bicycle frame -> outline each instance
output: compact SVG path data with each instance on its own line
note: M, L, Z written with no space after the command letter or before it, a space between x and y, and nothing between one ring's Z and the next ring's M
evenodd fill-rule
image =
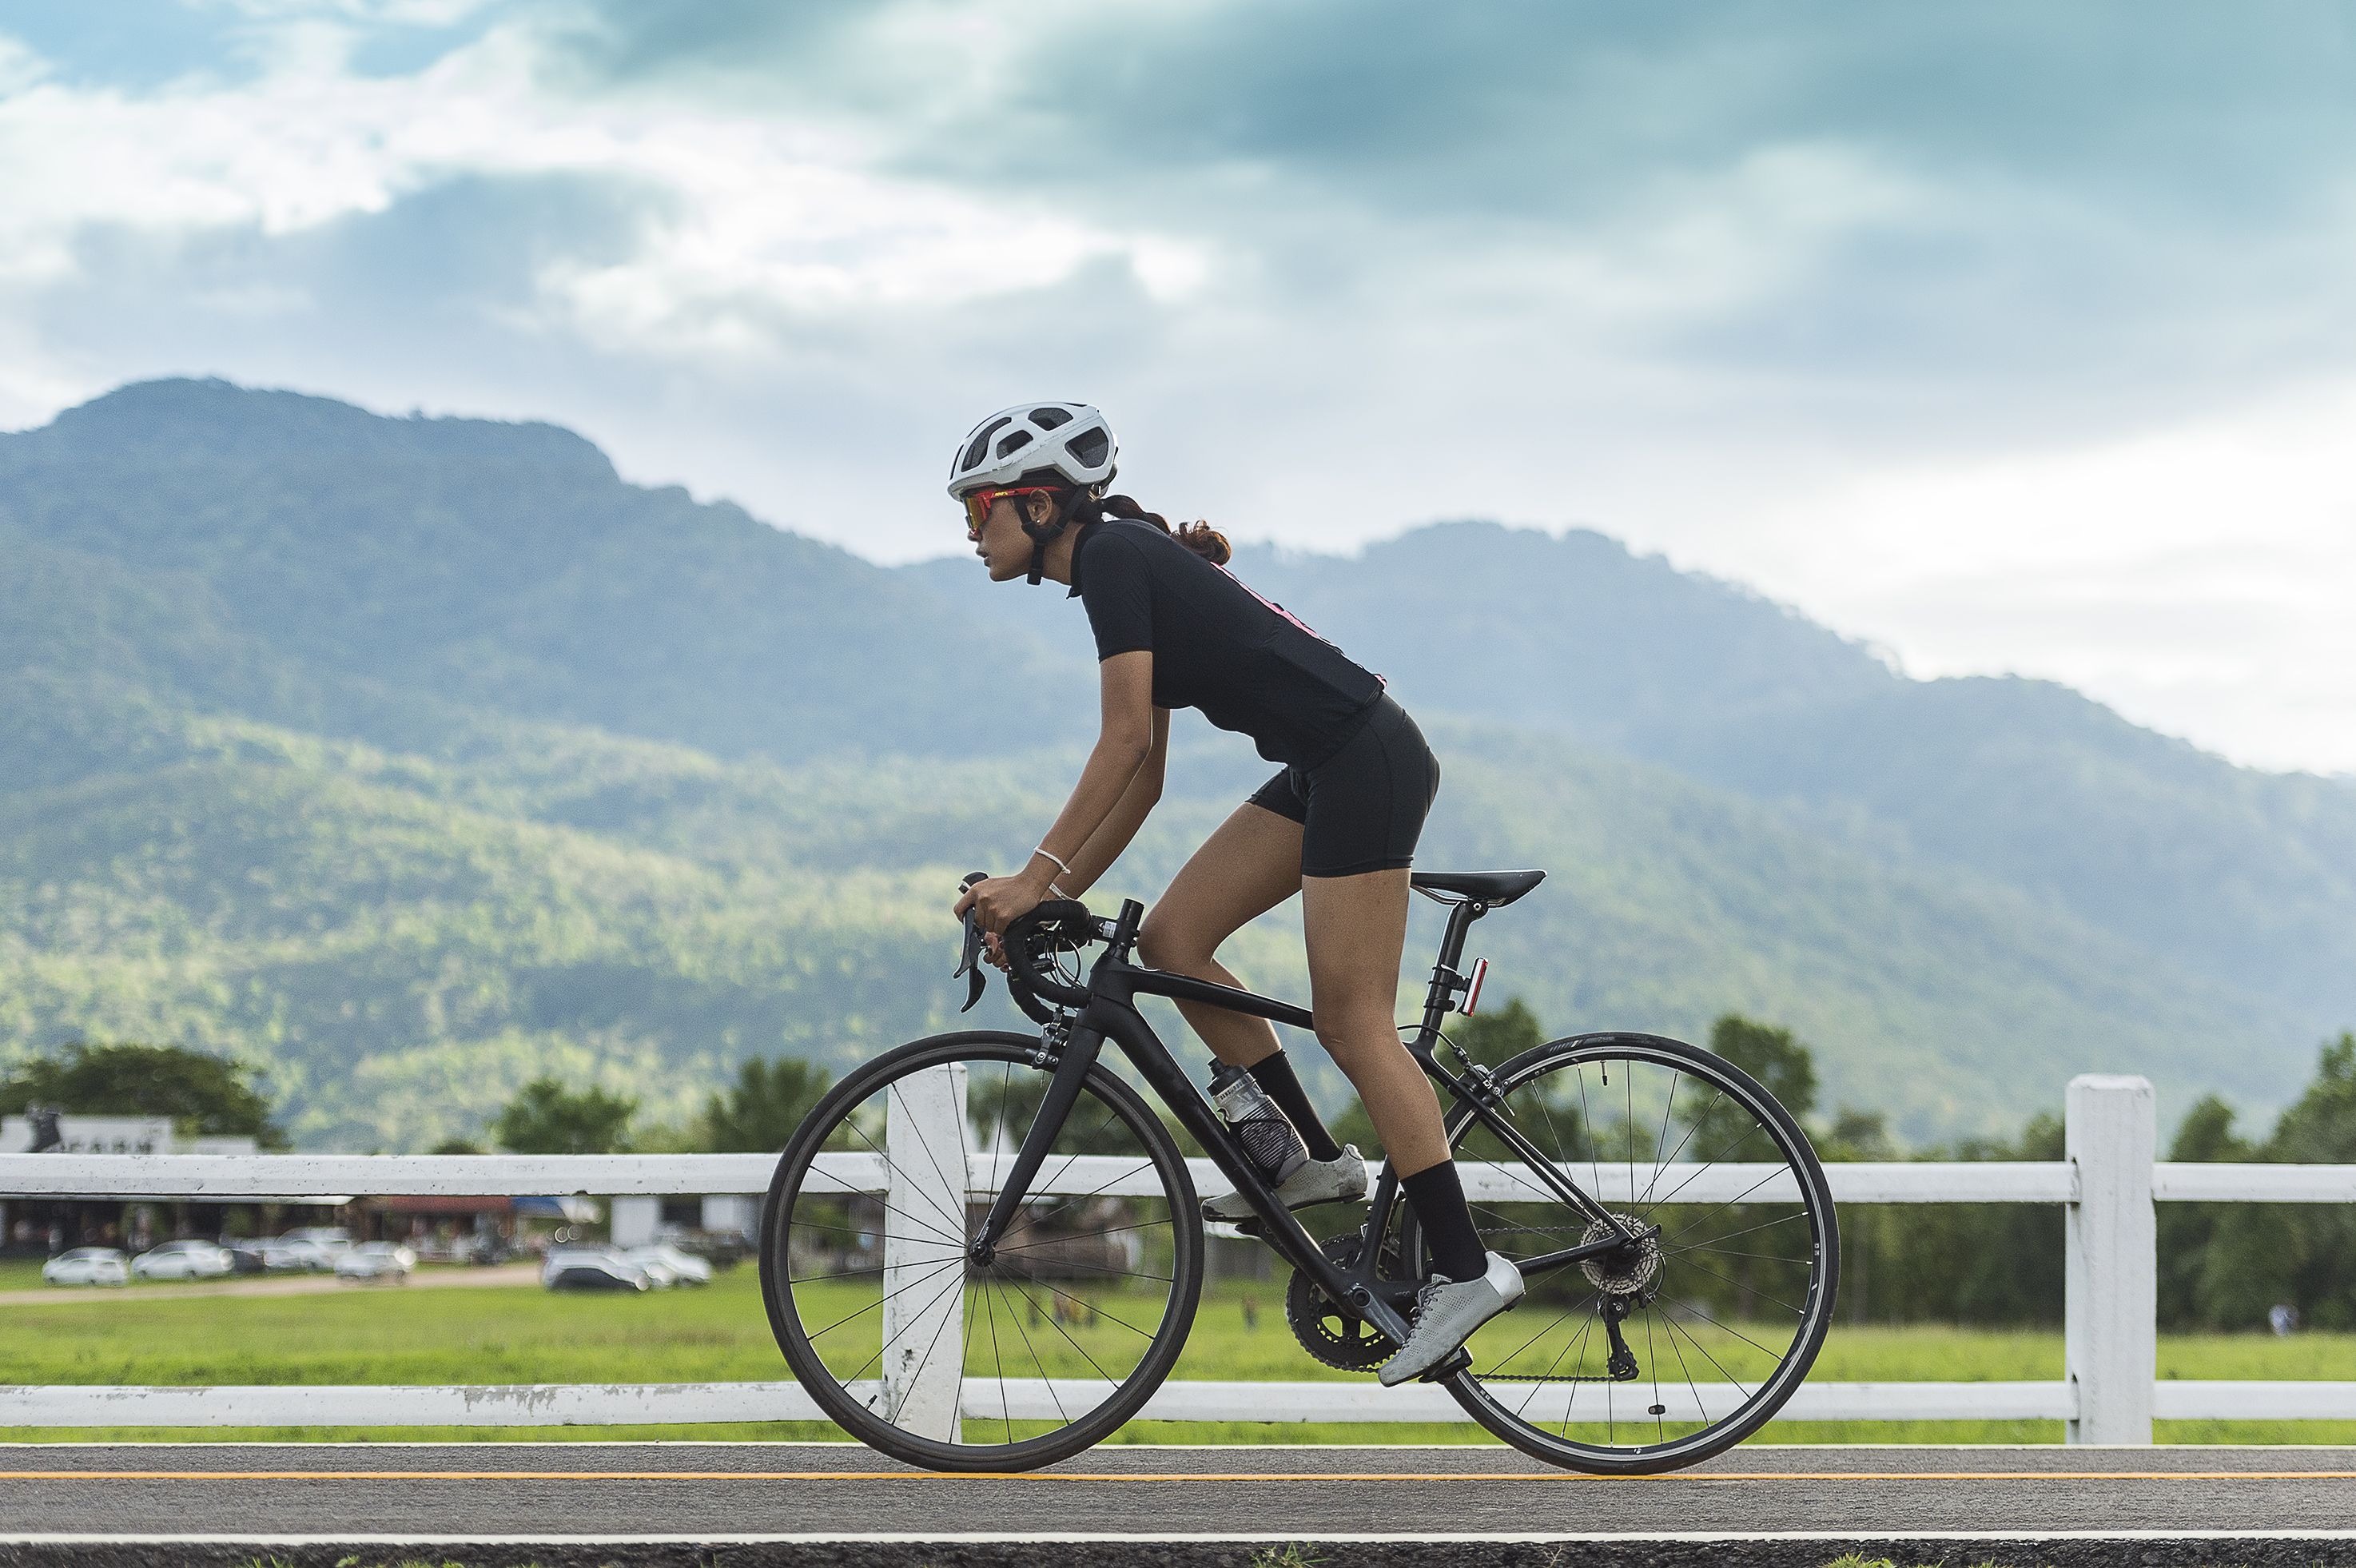
M1106 936L1107 947L1089 971L1087 1002L1076 1011L1066 1007L1056 1067L1033 1126L1024 1138L973 1246L987 1257L1023 1203L1106 1042L1113 1042L1247 1201L1259 1221L1258 1239L1397 1344L1408 1335L1405 1314L1419 1282L1382 1273L1379 1245L1368 1245L1348 1269L1329 1259L1238 1147L1225 1122L1134 1004L1141 993L1196 1002L1304 1029L1314 1029L1312 1012L1285 1002L1196 978L1141 966L1130 960L1143 907L1130 899ZM1635 1240L1622 1220L1588 1194L1495 1109L1489 1068L1467 1060L1465 1072L1452 1072L1437 1058L1443 1024L1467 982L1456 970L1470 925L1487 911L1487 905L1470 898L1453 900L1418 1031L1406 1046L1426 1073L1520 1157L1558 1197L1610 1228L1606 1236L1519 1263L1526 1276L1607 1253ZM1369 1202L1365 1235L1383 1237L1400 1193L1400 1179L1386 1160ZM1462 1365L1447 1362L1434 1376L1445 1378Z

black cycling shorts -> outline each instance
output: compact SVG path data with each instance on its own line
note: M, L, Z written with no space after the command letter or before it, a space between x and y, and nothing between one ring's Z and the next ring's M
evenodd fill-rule
M1410 866L1419 834L1439 786L1440 766L1414 719L1387 693L1374 699L1364 720L1329 757L1312 768L1288 767L1251 795L1248 802L1303 824L1302 875L1336 876Z

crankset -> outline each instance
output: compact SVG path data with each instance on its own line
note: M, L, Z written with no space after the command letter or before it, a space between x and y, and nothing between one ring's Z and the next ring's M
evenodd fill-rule
M1298 1342L1320 1363L1344 1370L1368 1371L1376 1369L1396 1353L1398 1346L1343 1305L1332 1301L1309 1276L1295 1269L1286 1291L1286 1319ZM1331 1238L1319 1243L1325 1257L1346 1270L1357 1264L1365 1239L1360 1234ZM1379 1262L1383 1273L1391 1273L1398 1267L1397 1242L1386 1240Z

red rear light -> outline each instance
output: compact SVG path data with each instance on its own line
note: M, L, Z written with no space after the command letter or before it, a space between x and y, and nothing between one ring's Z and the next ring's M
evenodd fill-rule
M1483 958L1476 961L1471 972L1465 996L1461 1007L1461 1012L1467 1016L1474 1015L1488 967L1488 961Z

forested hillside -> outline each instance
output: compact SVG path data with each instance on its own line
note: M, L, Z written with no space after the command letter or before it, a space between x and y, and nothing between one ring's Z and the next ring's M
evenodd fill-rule
M982 584L969 559L891 571L678 492L626 486L586 442L550 427L379 417L319 399L174 381L129 388L0 446L0 1054L86 1036L198 1044L268 1064L298 1142L411 1149L477 1126L516 1086L544 1070L640 1094L658 1117L696 1101L748 1054L844 1061L952 1018L950 898L959 872L1012 862L1059 805L1093 724L1093 672L1076 608L1056 595ZM1827 1101L1889 1108L1910 1137L2011 1130L2083 1068L2152 1071L2171 1107L2211 1089L2259 1108L2295 1093L2319 1036L2356 1014L2356 790L2237 770L2049 686L1904 681L1860 649L1743 591L1632 556L1610 540L1451 524L1341 559L1248 553L1238 568L1394 678L1447 759L1425 864L1547 865L1547 886L1482 929L1500 984L1561 1027L1639 1026L1690 1035L1729 1009L1792 1023L1818 1046ZM1266 769L1245 743L1187 719L1158 815L1104 892L1146 897ZM1237 966L1279 990L1303 986L1292 915L1244 936Z

